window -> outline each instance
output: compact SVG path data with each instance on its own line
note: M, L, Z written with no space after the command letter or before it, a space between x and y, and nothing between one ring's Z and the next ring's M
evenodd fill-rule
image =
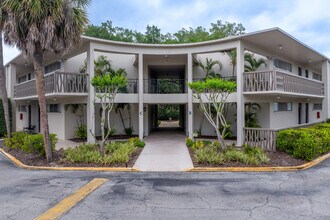
M61 63L59 62L55 62L46 66L45 67L45 74L52 72L56 70L59 70L61 67Z
M275 59L274 62L274 66L277 68L282 69L287 71L292 72L292 64L289 63L279 59Z
M47 112L52 113L60 113L60 111L59 104L48 104L47 107Z
M322 76L319 74L313 72L313 79L315 80L322 81Z
M279 102L277 103L273 103L273 109L275 112L284 111L292 111L292 103Z
M27 108L26 105L19 105L18 108L18 112L27 112Z
M314 103L313 108L313 110L322 110L322 103Z
M298 75L301 76L302 76L302 68L300 67L298 67Z
M305 77L308 78L309 78L309 72L306 68L305 73Z
M19 81L17 83L19 84L24 82L28 80L27 79L26 75L19 77L17 81Z

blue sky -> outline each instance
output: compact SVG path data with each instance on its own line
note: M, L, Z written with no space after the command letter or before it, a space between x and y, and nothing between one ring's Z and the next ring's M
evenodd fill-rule
M219 20L240 23L246 28L246 32L250 32L273 27L279 27L293 36L322 53L330 57L330 1L328 0L254 0L93 0L92 4L88 10L90 22L93 24L99 24L107 20L113 21L113 25L124 27L144 32L147 25L155 25L162 29L162 33L171 32L175 32L182 28L194 27L201 26L209 28L210 24ZM18 50L4 46L4 61L5 63L18 54Z

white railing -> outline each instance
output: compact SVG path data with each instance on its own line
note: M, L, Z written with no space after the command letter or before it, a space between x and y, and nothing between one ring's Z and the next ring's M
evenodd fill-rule
M88 75L86 74L75 73L59 72L49 74L45 75L45 90L46 94L49 93L88 93ZM14 87L15 94L15 98L27 97L31 96L35 96L37 95L35 79L19 84Z
M324 83L309 79L286 72L278 69L273 70L252 72L248 72L243 74L244 78L243 84L244 92L253 92L276 91L283 92L304 94L320 96L324 96Z

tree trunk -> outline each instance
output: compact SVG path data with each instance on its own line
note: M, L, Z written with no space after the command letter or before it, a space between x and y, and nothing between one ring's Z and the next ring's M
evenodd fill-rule
M11 125L9 107L9 103L6 86L6 81L3 63L3 53L2 38L2 34L0 34L0 75L0 96L2 100L4 110L6 127L7 135L8 138L12 137L11 136Z
M104 153L105 137L105 113L106 115L105 111L105 107L104 109L103 104L102 102L102 109L101 124L101 133L102 139L100 145L100 152L103 157L104 155L105 151ZM108 130L107 134L109 132ZM110 129L109 127L108 129Z
M41 48L37 48L35 53L34 56L34 67L36 78L36 86L39 104L40 109L41 123L43 134L44 145L46 154L46 158L48 162L51 162L53 158L52 157L52 152L50 140L49 129L47 111L46 106L45 89L44 68L44 61L43 52Z
M202 116L200 120L199 127L199 135L202 136L202 131L204 119L205 117L203 113Z
M224 149L226 148L226 145L224 139L223 139L221 134L218 128L215 129L217 136L217 138L220 144L221 144L221 148Z

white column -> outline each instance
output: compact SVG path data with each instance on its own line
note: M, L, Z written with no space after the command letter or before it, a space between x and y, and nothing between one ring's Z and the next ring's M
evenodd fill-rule
M193 138L193 95L192 91L188 86L188 134L189 138ZM187 79L188 83L191 83L193 80L193 68L192 55L193 54L189 53L187 55Z
M138 78L139 100L139 137L142 141L143 140L144 134L144 102L143 97L144 91L143 84L144 86L143 73L143 55L141 52L138 56Z
M16 66L12 64L10 64L7 69L8 71L6 75L7 79L7 93L8 97L12 98L13 100L14 96L14 88L16 84Z
M241 41L238 42L237 51L237 146L242 146L244 141L244 133L243 128L245 124L245 120L244 103L245 101L243 95L243 82L244 62L244 48Z
M323 115L323 119L326 120L330 118L330 66L328 61L327 60L323 62L322 67L322 80L324 84L324 94L325 98L323 100L322 107Z
M87 50L87 72L89 75L89 88L87 106L87 130L88 128L87 135L87 142L90 143L95 143L95 140L92 134L96 135L95 132L95 108L94 103L95 95L95 91L93 86L91 86L90 81L94 76L94 47L92 43L90 43L89 47Z

